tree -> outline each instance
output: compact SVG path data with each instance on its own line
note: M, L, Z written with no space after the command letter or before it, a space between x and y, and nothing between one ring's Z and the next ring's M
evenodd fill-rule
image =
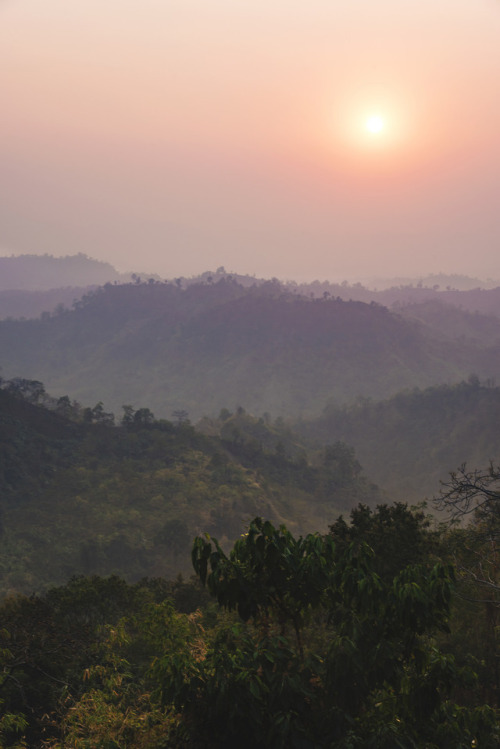
M500 550L498 544L500 536L500 468L491 463L487 469L475 469L469 472L464 464L455 472L451 472L449 481L443 483L443 487L439 497L435 498L437 508L449 512L453 524L468 518L471 522L464 533L455 535L465 542L462 546L460 558L455 557L457 565L462 575L475 583L490 604L500 605Z
M12 749L22 749L26 747L23 735L28 724L24 715L19 711L13 711L6 706L4 700L0 698L0 748L9 747ZM4 693L5 687L9 685L9 681L14 679L12 672L15 667L15 659L11 651L7 646L10 639L10 634L4 627L0 631L0 694Z
M17 377L3 383L3 388L9 392L25 399L31 403L38 404L43 401L46 394L44 385L40 381L24 379L24 378Z
M157 541L167 546L175 560L179 554L189 548L191 538L185 521L179 518L172 518L166 522L156 536Z
M425 506L411 508L405 503L397 502L391 505L380 504L373 510L365 504L360 504L351 511L348 523L342 515L330 526L330 533L339 548L345 548L350 544L368 544L374 553L372 565L375 571L385 580L391 581L402 569L411 564L432 563L439 545L439 533L430 529L431 521L425 511Z
M164 694L182 714L182 723L193 744L203 736L205 747L267 747L275 749L327 747L470 747L473 740L491 749L497 745L494 710L465 710L445 700L453 684L471 674L456 667L453 657L439 652L434 634L447 630L453 580L452 567L441 565L408 565L391 578L383 579L373 570L373 551L364 543L351 543L339 549L332 538L313 535L296 539L283 525L279 529L257 517L227 557L216 540L207 536L194 540L193 567L223 609L236 610L246 626L222 631L201 660L178 663L167 657L163 667L169 671L163 685ZM288 624L295 634L289 637Z
M79 414L80 408L79 404L75 401L72 402L69 397L70 396L65 395L58 398L56 404L56 412L65 418L70 419L74 419L76 420Z
M92 409L88 407L83 410L83 420L87 423L93 423L111 426L114 424L114 414L111 412L105 412L102 401L99 401Z
M496 466L491 462L487 469L476 469L468 471L465 463L455 472L450 473L450 479L446 482L442 482L442 489L439 496L434 500L437 507L450 513L451 517L455 520L479 511L483 518L487 515L500 516L500 466Z
M127 405L122 405L123 413L124 411L121 421L122 426L129 427L133 424L134 418L135 410L132 405L125 404Z
M133 608L131 612L113 625L104 628L105 639L102 645L99 659L83 671L85 691L76 698L66 700L69 707L61 723L62 738L43 743L51 749L70 747L74 749L88 749L95 747L114 749L161 749L165 747L176 747L182 745L173 735L179 719L169 707L163 708L160 704L153 675L157 667L157 653L164 649L180 658L192 642L190 617L177 614L169 600Z
M250 524L248 531L234 546L228 558L215 538L213 547L210 539L200 537L195 540L192 553L193 566L203 584L207 583L210 592L217 600L220 606L236 611L245 622L251 618L260 623L267 622L269 616L273 616L280 625L281 633L285 635L287 623L293 626L300 655L304 656L301 633L305 615L311 607L318 606L327 586L334 553L334 544L330 539L311 534L297 539L282 525L277 529L268 521L257 518Z
M464 603L461 608L462 628L468 624L468 646L480 663L482 680L490 704L498 705L500 700L500 666L498 632L500 620L500 468L491 463L486 469L467 470L465 463L455 472L451 473L449 481L444 483L439 497L435 498L435 506L450 513L452 528L449 534L448 545L452 553L459 575L459 595ZM459 523L464 520L469 521L465 527L459 527Z
M188 411L182 409L174 410L172 414L176 421L176 426L188 425L190 424Z
M139 426L143 427L146 426L150 426L154 421L154 415L152 411L148 408L139 408L135 413L133 417L133 422L135 426Z

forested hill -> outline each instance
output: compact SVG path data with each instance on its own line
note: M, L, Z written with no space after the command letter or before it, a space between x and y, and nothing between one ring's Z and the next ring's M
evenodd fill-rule
M371 477L396 500L413 502L437 495L442 482L465 461L471 469L493 462L497 465L500 454L500 388L482 384L472 376L469 381L452 386L444 385L401 393L381 402L363 401L346 408L328 407L319 419L294 424L293 428L304 439L321 444L337 440L344 440L354 448L361 463Z
M497 340L482 342L433 334L432 325L404 318L379 305L333 299L314 300L288 293L276 282L246 289L232 280L224 279L217 283L194 284L185 289L176 284L150 282L105 286L76 304L75 308L36 320L7 320L0 322L0 357L4 376L42 379L50 392L64 393L85 403L103 400L107 408L118 412L123 404L147 404L158 416L169 417L173 410L185 409L193 420L205 414L217 414L221 407L235 408L240 405L257 415L269 411L272 415L319 414L328 401L351 402L359 396L383 399L404 388L459 380L474 372L491 379L500 373L500 349Z
M266 450L258 443L232 433L222 438L200 434L181 417L176 423L155 419L148 408L126 410L122 424L115 426L102 408L81 409L66 398L48 402L52 410L28 401L46 400L41 383L4 382L0 394L0 594L10 591L30 592L64 582L74 574L118 574L135 581L144 576L175 576L179 571L190 573L189 551L192 539L199 532L211 531L227 543L240 536L249 520L260 514L302 532L324 528L339 514L363 501L373 505L382 495L366 480L352 450L339 444L329 447L312 466L303 453L292 455L282 445Z
M47 254L43 255L28 254L16 256L0 256L0 291L11 290L20 290L43 291L65 287L82 287L107 283L125 279L111 264L93 259L82 253L75 255L63 257L55 257Z
M314 299L338 298L347 301L373 302L391 308L405 309L409 305L432 303L446 305L450 307L500 317L500 287L498 283L456 275L441 274L419 279L388 279L375 282L377 288L359 283L320 281L304 282L269 280L227 271L221 266L215 271L206 271L197 276L176 278L170 281L182 288L204 284L216 284L221 281L234 282L246 288L260 286L281 288L281 292ZM51 313L59 306L71 308L72 304L93 288L108 283L125 283L139 279L159 281L160 277L153 273L119 273L112 265L80 254L63 257L30 254L0 258L0 319L11 317L35 318L44 313Z

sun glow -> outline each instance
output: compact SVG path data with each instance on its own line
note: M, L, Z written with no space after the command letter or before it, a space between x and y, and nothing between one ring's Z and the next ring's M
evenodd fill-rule
M423 139L420 110L415 106L415 102L402 87L395 84L390 92L388 87L358 87L352 84L352 91L344 90L337 93L335 102L327 102L327 116L325 120L327 127L324 131L323 141L329 152L335 154L335 164L348 163L364 168L395 168L399 169L408 164L421 154Z
M384 118L378 114L373 114L368 117L365 124L366 130L372 134L376 134L380 133L384 130L385 124Z

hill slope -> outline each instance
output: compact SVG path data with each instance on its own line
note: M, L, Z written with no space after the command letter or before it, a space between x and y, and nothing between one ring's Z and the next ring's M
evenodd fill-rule
M364 401L347 408L328 407L320 419L295 424L294 429L304 439L323 443L343 440L353 446L360 461L370 476L396 500L414 502L436 495L440 489L440 481L444 480L465 461L471 469L487 465L489 461L498 462L500 455L500 388L481 385L473 376L469 381L453 386L444 385L402 393L382 402Z
M260 514L300 532L325 529L340 511L345 511L360 501L372 503L381 496L364 478L352 452L339 445L314 467L302 456L290 457L282 450L265 451L261 446L241 440L205 436L184 422L155 421L147 410L131 413L128 424L116 428L102 423L73 421L0 389L0 514L1 520L0 593L12 590L28 593L65 581L74 574L119 574L133 581L145 576L175 576L179 571L190 572L189 553L192 539L197 533L211 531L227 544L239 536L252 518ZM71 408L73 418L87 418L89 412Z

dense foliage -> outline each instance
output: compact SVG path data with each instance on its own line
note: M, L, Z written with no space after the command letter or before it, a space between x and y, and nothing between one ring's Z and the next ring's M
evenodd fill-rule
M180 409L172 422L156 419L149 409L124 406L120 422L99 403L87 409L66 397L50 399L39 380L5 380L0 389L0 485L2 496L2 579L0 650L0 746L93 749L212 749L236 746L291 749L492 747L498 746L498 631L500 576L496 550L500 472L492 465L487 471L458 470L443 487L440 506L473 518L469 526L437 526L423 507L411 509L404 503L374 505L379 495L364 477L353 450L340 441L307 454L284 423L225 410L197 432ZM309 522L328 518L324 532L301 535L281 524L282 515ZM185 565L192 537L204 529L220 536L196 535L191 559L198 579L165 581ZM484 391L477 383L469 383L461 392ZM269 517L247 522L251 513ZM62 582L76 572L88 575Z
M227 555L209 535L195 538L192 554L196 574L219 605L215 607L198 582L148 580L130 586L118 578L78 578L39 597L9 597L0 607L4 627L0 692L4 714L0 734L2 746L128 749L221 749L233 747L273 749L345 749L349 747L454 749L499 746L500 714L486 673L481 673L474 642L453 633L457 625L476 629L487 617L481 604L474 604L474 623L461 596L464 585L443 553L457 531L431 528L423 511L383 505L371 511L362 506L353 510L349 521L337 519L329 534L300 537L257 517ZM462 530L453 545L457 554L466 554ZM396 542L400 532L405 538L404 554ZM485 689L493 699L484 704Z

